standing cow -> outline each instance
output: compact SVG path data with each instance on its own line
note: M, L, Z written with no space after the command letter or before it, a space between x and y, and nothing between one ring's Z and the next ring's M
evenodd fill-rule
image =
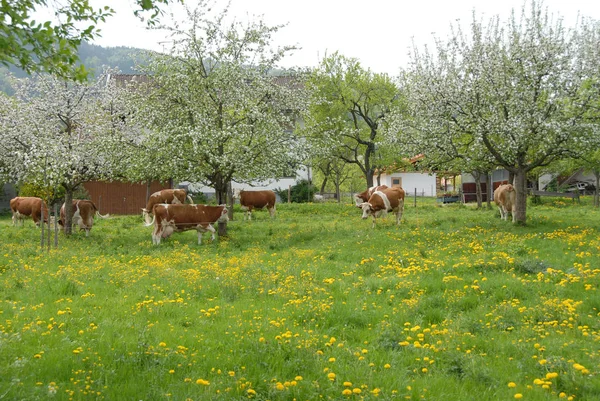
M198 244L201 245L202 235L205 232L211 232L213 241L215 238L215 230L212 225L218 222L224 222L228 221L227 209L225 205L215 206L204 205L174 204L156 204L153 210L153 220L147 226L154 224L152 236L153 244L159 245L162 238L168 238L174 232L180 232L194 229L198 231Z
M396 215L396 224L399 225L402 217L404 206L405 191L399 187L394 187L392 188L388 188L373 192L373 193L367 202L363 202L359 207L361 207L363 211L362 219L367 219L370 214L373 218L373 229L375 226L376 218L393 211Z
M76 224L79 226L80 230L84 230L86 233L86 238L89 234L94 222L94 216L97 216L101 218L108 218L110 215L101 215L93 202L89 200L80 200L74 199L72 202L72 209L71 222L72 226ZM57 223L65 230L66 214L66 203L63 203L60 210L60 218Z
M498 207L501 215L501 219L507 220L508 212L512 213L512 219L513 223L515 222L516 202L516 192L514 187L510 184L503 184L498 187L494 192L494 201Z
M42 211L43 209L44 223L48 222L49 211L46 204L42 200L41 198L35 197L16 197L10 200L10 206L12 213L13 226L16 226L19 221L24 225L24 218L31 216L36 226L39 226L41 219Z
M367 202L375 191L380 191L388 188L389 187L385 185L382 185L378 186L374 186L369 188L361 193L357 194L354 195L354 198L356 206L360 208L362 203Z
M273 218L275 214L275 209L276 197L274 192L270 190L266 190L248 191L235 188L233 196L234 199L239 198L240 202L241 208L245 212L244 220L251 220L252 209L262 209L267 208L270 214L271 218Z
M163 189L165 190L158 191L152 194L148 200L146 207L142 209L142 215L147 224L151 224L151 216L154 205L159 204L181 204L185 203L186 196L190 203L190 204L194 204L191 196L187 195L187 191L184 189Z

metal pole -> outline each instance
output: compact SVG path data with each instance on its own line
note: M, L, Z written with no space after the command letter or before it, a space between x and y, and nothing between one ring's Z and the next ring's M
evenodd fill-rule
M41 221L40 219L41 235L40 246L43 252L44 242L44 213L43 204L44 202L42 198L40 207L41 211Z
M417 188L415 188L414 193L414 207L417 207Z
M47 242L48 252L50 251L51 243L51 238L50 219L50 208L48 208L48 231ZM55 220L56 222L56 218L55 216Z

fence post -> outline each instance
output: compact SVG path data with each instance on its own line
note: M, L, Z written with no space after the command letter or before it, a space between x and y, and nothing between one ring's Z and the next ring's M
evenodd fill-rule
M58 246L58 220L56 217L57 215L58 217L58 204L55 203L54 206L54 213L55 217L54 221L54 231L55 233L54 244L56 250Z
M417 188L415 188L415 207L417 207Z
M287 202L288 204L291 203L291 185L289 185L288 188L288 202Z
M50 251L51 247L51 237L50 218L50 208L48 208L48 225L47 242L48 252ZM54 219L56 222L56 215L55 213L55 219Z

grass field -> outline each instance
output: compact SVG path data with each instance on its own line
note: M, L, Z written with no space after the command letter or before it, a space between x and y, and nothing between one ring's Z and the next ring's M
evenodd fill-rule
M143 227L140 215L97 220L89 238L78 233L69 238L59 235L59 249L48 252L39 248L39 232L29 220L22 229L13 227L9 216L0 217L0 400L360 400L600 400L600 211L592 208L588 197L579 204L554 200L528 208L528 225L519 227L500 220L498 211L453 205L439 206L432 200L419 199L417 208L409 201L400 228L390 215L373 228L351 204L278 205L277 219L270 220L267 212L257 212L253 221L242 221L239 209L228 227L228 237L198 245L195 232L177 233L157 246L151 244L151 227Z

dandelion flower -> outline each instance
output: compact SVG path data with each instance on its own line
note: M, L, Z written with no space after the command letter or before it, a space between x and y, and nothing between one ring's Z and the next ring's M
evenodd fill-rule
M352 395L352 391L349 389L344 389L342 392L342 393L344 396L348 396Z
M508 385L509 388L514 388L516 387L516 383L512 382L509 382Z
M518 393L514 395L515 400L516 399L520 399L523 398L523 395L520 393Z

